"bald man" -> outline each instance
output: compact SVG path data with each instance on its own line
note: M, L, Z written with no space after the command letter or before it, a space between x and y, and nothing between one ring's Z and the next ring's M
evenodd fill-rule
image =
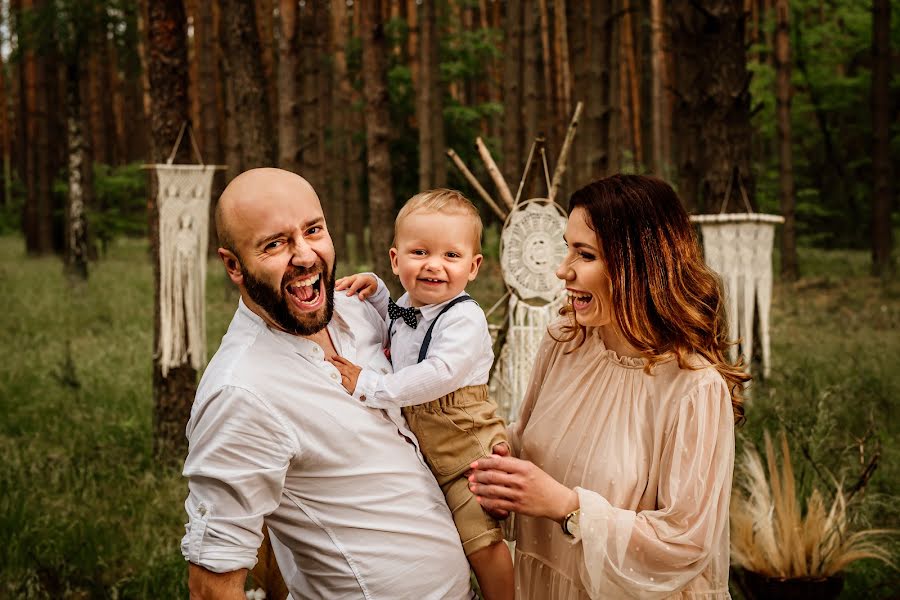
M445 501L399 411L370 409L347 394L341 384L341 375L328 359L338 355L386 374L392 368L382 351L386 331L383 320L371 305L334 292L335 253L318 197L310 184L297 175L276 169L254 169L232 180L218 202L216 217L220 255L228 275L240 290L239 306L219 348L202 376L187 429L190 446L184 469L190 487L185 506L189 517L181 549L189 565L191 598L244 599L245 580L267 526L278 563L293 599L471 598L468 565Z

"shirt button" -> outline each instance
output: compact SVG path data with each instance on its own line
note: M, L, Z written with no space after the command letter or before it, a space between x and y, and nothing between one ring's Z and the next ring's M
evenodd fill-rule
M199 513L201 516L205 516L207 514L207 510L206 506L201 504L198 508Z
M386 374L388 373L388 369L384 368L382 368L381 371L382 374Z
M364 402L366 401L366 397L365 395L361 395L359 399L360 399L360 401Z
M332 373L330 376L332 379L336 381L340 379L340 375L337 373Z

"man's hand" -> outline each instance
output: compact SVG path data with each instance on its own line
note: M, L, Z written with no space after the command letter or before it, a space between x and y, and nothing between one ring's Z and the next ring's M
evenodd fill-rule
M351 296L356 294L360 300L364 300L373 294L377 291L377 280L372 274L355 274L338 279L335 284L335 290L340 291L347 290L346 295Z
M359 375L362 369L358 366L344 358L340 356L336 356L328 360L337 368L341 375L341 383L350 394L354 393L358 381Z

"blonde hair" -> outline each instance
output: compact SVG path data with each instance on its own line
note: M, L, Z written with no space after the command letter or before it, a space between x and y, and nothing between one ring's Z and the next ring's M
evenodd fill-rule
M483 227L479 212L472 202L459 191L445 188L437 188L416 194L406 202L399 212L395 220L393 245L396 246L400 224L407 217L416 212L428 212L469 216L473 226L473 237L475 254L481 254L481 239Z

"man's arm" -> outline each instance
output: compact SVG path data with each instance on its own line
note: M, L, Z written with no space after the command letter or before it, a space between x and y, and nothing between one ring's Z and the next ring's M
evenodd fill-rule
M223 573L217 573L189 562L189 591L191 600L247 600L244 589L248 570L244 569Z

